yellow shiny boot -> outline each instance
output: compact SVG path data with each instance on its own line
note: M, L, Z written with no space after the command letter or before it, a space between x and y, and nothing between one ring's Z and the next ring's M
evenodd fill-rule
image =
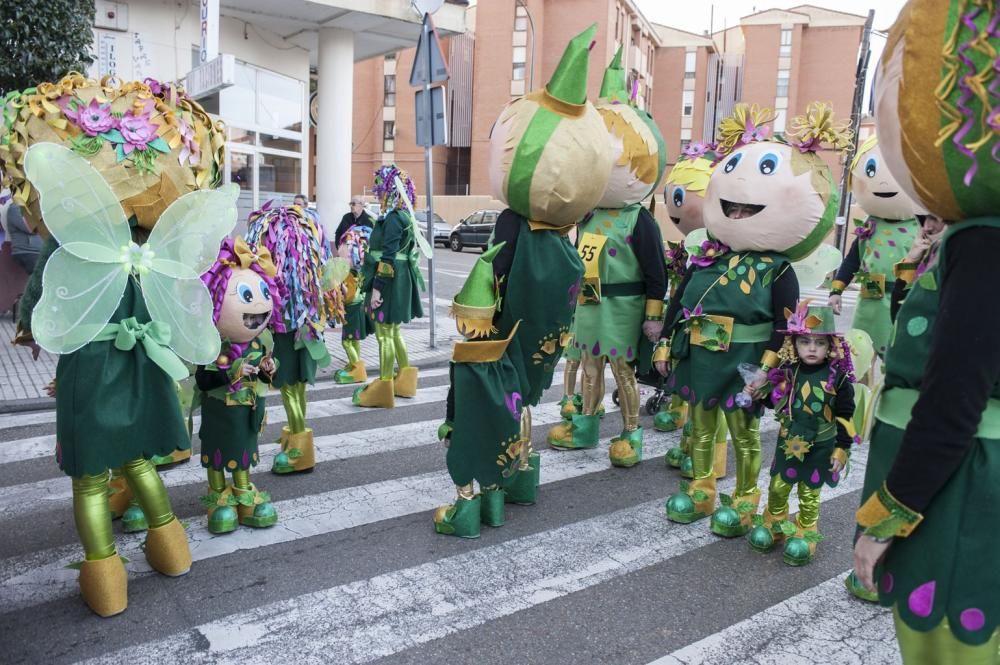
M95 560L86 560L81 563L79 581L82 598L89 608L101 617L110 617L123 612L127 607L127 574L120 556L116 552L106 558Z
M395 377L393 383L394 395L399 397L408 398L415 397L417 392L418 374L418 369L415 367L403 367Z
M353 396L353 403L358 406L373 408L394 408L395 404L394 397L395 393L393 380L376 379L367 385L356 390Z
M315 466L315 452L313 432L312 428L306 428L304 432L289 433L286 442L283 446L283 450L275 457L272 467L272 473L280 475L294 473L303 473L312 471Z
M183 527L175 516L171 521L161 526L149 528L145 545L145 556L150 566L162 574L173 577L181 576L190 571L192 560L188 540Z

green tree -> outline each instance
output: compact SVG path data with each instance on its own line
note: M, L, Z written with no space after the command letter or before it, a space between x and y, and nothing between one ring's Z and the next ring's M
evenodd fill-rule
M34 85L44 81L57 81L69 71L84 71L93 60L91 53L94 41L93 24L95 13L95 0L3 0L0 4L0 94Z

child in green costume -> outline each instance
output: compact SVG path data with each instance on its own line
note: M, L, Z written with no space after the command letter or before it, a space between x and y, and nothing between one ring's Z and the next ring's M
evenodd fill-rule
M363 273L366 310L371 314L379 347L379 378L356 390L353 397L354 404L363 407L394 408L395 397L412 398L417 394L418 369L410 365L400 326L424 315L419 292L424 286L420 266L419 233L410 210L416 199L412 181L407 174L393 165L381 166L376 172L373 192L380 200L383 214L375 224L369 240L369 250L365 255Z
M784 562L795 567L811 562L819 539L818 526L821 488L825 485L835 488L845 473L851 446L856 440L852 419L855 411L851 356L846 341L836 333L832 307L810 307L807 300L799 304L795 312L787 312L787 337L779 355L782 364L769 372L765 401L773 409L781 426L770 472L771 477L767 505L761 517L754 516L755 527L747 534L747 540L756 551L768 552L776 543L784 541ZM788 521L788 499L793 489L797 489L799 508L794 524ZM737 505L730 508L738 512L742 507Z
M574 346L580 350L583 375L582 412L549 430L548 445L566 449L592 448L598 445L600 415L598 410L604 399L604 367L610 364L617 386L623 422L621 434L610 441L609 457L613 466L629 467L641 462L643 432L639 422L639 394L635 371L642 337L654 343L660 336L667 283L659 227L649 211L640 204L657 186L666 165L666 151L662 135L649 115L632 104L619 51L605 73L600 98L596 106L606 126L613 162L607 187L596 209L579 225L577 247L586 271L575 317Z
M869 591L877 591L881 605L892 608L904 665L995 665L1000 659L1000 578L990 564L1000 547L998 488L1000 484L1000 346L996 342L1000 311L994 304L1000 248L1000 164L994 158L998 151L995 53L1000 46L996 28L1000 16L994 3L968 1L910 0L891 29L882 60L876 101L876 122L886 162L903 189L932 214L950 222L936 253L922 267L899 311L885 359L885 386L876 411L863 493L869 493L856 516L863 533L855 544L854 562L857 580Z
M51 235L20 308L17 343L36 344L60 356L56 375L57 463L72 478L74 517L85 554L79 577L82 598L95 613L109 617L127 608L127 575L112 535L109 502L109 469L120 468L149 522L144 554L152 568L171 577L188 572L192 559L185 534L150 458L169 455L189 440L177 397L176 382L189 376L185 363L208 363L219 353L220 339L212 321L211 299L197 276L211 265L219 243L236 223L236 188L211 191L221 178L223 134L199 105L168 85L151 80L104 85L74 73L57 83L34 87L10 97L4 135L22 137L3 151L5 182L19 197L30 225ZM30 110L43 104L51 108L49 123L40 122ZM61 91L58 106L46 99L45 88ZM113 184L103 174L118 173Z
M273 343L267 326L272 317L281 315L278 287L274 278L276 270L267 249L250 246L241 238L234 242L227 238L223 243L217 262L202 278L213 297L215 322L223 341L221 352L213 363L198 367L195 375L201 395L201 463L207 469L209 493L203 500L208 510L208 530L218 534L233 532L238 524L258 528L271 526L277 522L277 514L266 492L261 492L250 482L249 469L258 463L258 437L265 423L266 393L278 366L271 354ZM225 471L231 472L232 484L226 485Z
M673 521L688 523L712 515L712 532L729 537L745 534L761 497L757 482L761 465L758 407L743 407L738 398L747 383L739 371L741 364L760 367L751 383L763 385L767 370L777 366L777 352L783 343L784 310L796 306L799 285L790 263L814 252L833 225L839 197L829 169L815 152L823 141L842 148L847 142L847 131L833 123L831 110L823 104L810 104L806 116L794 119L792 143L783 138L767 139L770 113L740 104L732 117L722 122L720 148L726 155L712 173L705 199L704 216L709 237L691 257L692 267L671 302L666 318L669 328L654 356L659 371L666 375L668 358L675 363L669 386L688 402L692 423L691 443L694 479L667 500L667 515ZM714 446L719 418L726 418L735 451L737 480L733 500L738 505L746 502L754 509L737 514L729 510L716 511L716 483L714 471Z
M276 280L281 298L281 316L272 318L269 325L274 339L273 355L278 366L271 384L280 390L288 421L280 436L281 451L275 457L271 471L280 475L311 471L316 464L312 429L306 426L306 383L314 384L317 370L330 364L330 356L325 344L324 333L329 319L333 314L333 305L324 289L324 269L330 258L330 250L322 226L313 212L298 206L274 206L269 202L250 215L245 236L248 243L267 249L277 269Z
M360 342L367 338L374 330L374 325L368 311L364 308L364 293L360 287L361 271L368 248L368 242L373 228L366 225L357 225L349 228L342 237L339 252L350 263L350 272L345 281L344 306L344 319L342 323L342 344L348 359L347 365L336 373L334 379L337 383L344 384L364 383L368 377L364 362L360 354Z

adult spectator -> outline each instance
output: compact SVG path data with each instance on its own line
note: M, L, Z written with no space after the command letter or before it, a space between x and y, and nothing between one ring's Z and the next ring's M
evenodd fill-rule
M36 234L31 232L25 224L20 206L13 202L8 208L6 217L7 237L11 244L11 251L13 259L30 275L33 271L42 246L42 239Z
M361 225L373 228L374 221L365 209L363 198L357 197L352 197L350 204L350 211L343 216L336 230L334 238L334 243L337 248L340 247L343 237L352 226Z
M308 207L308 200L305 194L297 194L293 199L293 204L301 207L304 209Z

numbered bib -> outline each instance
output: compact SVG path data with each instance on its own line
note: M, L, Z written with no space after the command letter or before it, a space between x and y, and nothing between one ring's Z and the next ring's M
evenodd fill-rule
M585 271L578 301L579 305L597 304L601 303L600 260L607 237L591 233L586 231L581 237L579 243L578 254L585 267Z

